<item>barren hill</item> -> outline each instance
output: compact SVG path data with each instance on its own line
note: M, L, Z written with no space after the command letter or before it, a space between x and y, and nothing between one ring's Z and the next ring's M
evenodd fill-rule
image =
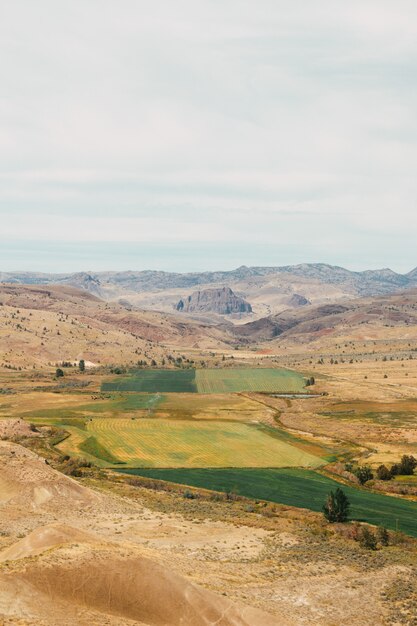
M369 298L357 298L343 301L338 303L316 306L305 306L296 310L289 309L279 314L266 317L234 328L234 333L250 342L259 341L269 341L279 337L280 341L284 340L308 343L324 335L336 337L342 335L356 334L358 329L362 329L362 334L369 334L372 328L387 333L387 328L395 328L402 332L407 328L407 333L417 328L417 290L410 290L402 293Z
M152 517L141 505L97 492L54 470L39 456L15 444L2 441L0 445L0 503L2 530L0 550L0 623L5 624L42 624L46 626L82 624L120 626L129 624L143 626L205 626L210 623L224 626L272 626L276 623L276 617L204 588L168 565L160 553L143 548L150 519L155 527L155 538L162 515ZM120 539L120 520L131 529L129 534ZM91 526L104 529L104 536L91 530ZM282 617L282 625L291 626L295 623Z
M1 341L0 364L30 368L34 365L43 365L49 362L85 360L95 364L118 363L132 364L140 360L152 360L161 361L169 346L194 347L209 347L227 345L235 340L226 330L186 320L179 321L175 316L162 313L143 311L115 303L108 303L85 291L68 286L27 286L15 285L0 285L0 335Z

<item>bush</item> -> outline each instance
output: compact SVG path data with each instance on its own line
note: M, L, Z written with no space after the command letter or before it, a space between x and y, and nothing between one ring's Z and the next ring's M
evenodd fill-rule
M58 378L64 377L64 373L62 369L61 368L57 368L55 373L55 377Z
M391 479L392 477L391 471L383 464L378 467L376 471L376 475L379 480L387 481Z
M331 491L327 498L323 508L323 512L326 519L331 523L338 522L343 522L347 521L350 507L350 504L348 499L344 492L338 487L335 492Z
M354 472L355 475L358 479L360 484L362 485L369 481L373 479L373 474L370 467L368 466L361 466L363 467L358 467Z
M367 527L363 527L360 533L359 538L359 542L362 547L371 550L377 550L377 539L373 532L368 529Z
M83 475L82 468L92 468L92 463L84 459L69 458L65 463L61 470L64 474L75 477L79 477Z
M384 547L389 545L389 538L390 540L389 534L386 528L382 526L379 526L377 530L377 539L381 546L385 546Z
M194 493L188 490L187 490L183 493L183 497L186 499L195 499L198 497L197 494Z

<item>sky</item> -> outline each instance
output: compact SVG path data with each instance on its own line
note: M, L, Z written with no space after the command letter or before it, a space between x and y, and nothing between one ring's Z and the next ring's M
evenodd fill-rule
M242 265L282 265L306 262L325 262L355 269L386 267L405 273L417 265L417 3L413 0L257 0L36 0L16 0L0 3L0 271L25 270L52 272L90 270L157 269L181 271L229 269Z

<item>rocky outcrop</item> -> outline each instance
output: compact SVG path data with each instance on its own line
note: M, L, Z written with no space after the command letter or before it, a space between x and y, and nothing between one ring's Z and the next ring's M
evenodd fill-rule
M195 292L186 298L179 301L175 307L177 311L190 313L201 312L207 312L225 315L240 313L252 313L252 306L245 300L236 294L228 287L214 289L207 289Z
M311 304L311 303L308 299L301 295L294 293L291 297L289 301L289 306L296 308L298 307L305 306Z

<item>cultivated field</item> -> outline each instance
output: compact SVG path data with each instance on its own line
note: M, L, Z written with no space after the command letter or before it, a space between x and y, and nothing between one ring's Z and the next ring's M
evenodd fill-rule
M297 393L304 391L305 381L301 374L281 368L277 369L269 368L226 368L222 369L174 370L139 370L130 376L103 383L102 391L131 391L150 393L159 393L192 392L204 394L219 393L262 392Z
M323 464L323 459L270 434L265 428L238 422L199 421L144 418L140 419L122 419L95 418L86 423L85 430L71 425L65 428L72 434L58 446L62 452L79 456L98 457L94 460L103 466L112 466L122 463L132 467L185 467L265 467L317 467Z
M298 393L304 391L305 384L305 380L299 373L283 369L261 368L251 368L231 369L227 369L202 369L196 370L196 380L197 388L199 393L229 393L250 391L259 392Z
M282 504L320 511L330 490L335 490L341 484L313 471L298 469L255 469L239 468L237 469L192 469L130 470L130 473L157 479L224 492L231 492L251 498L268 500ZM351 518L386 527L394 530L398 529L417 538L417 503L350 487L342 486L351 503Z
M195 370L140 370L129 376L102 383L102 391L124 391L146 393L156 393L197 392L195 380Z

